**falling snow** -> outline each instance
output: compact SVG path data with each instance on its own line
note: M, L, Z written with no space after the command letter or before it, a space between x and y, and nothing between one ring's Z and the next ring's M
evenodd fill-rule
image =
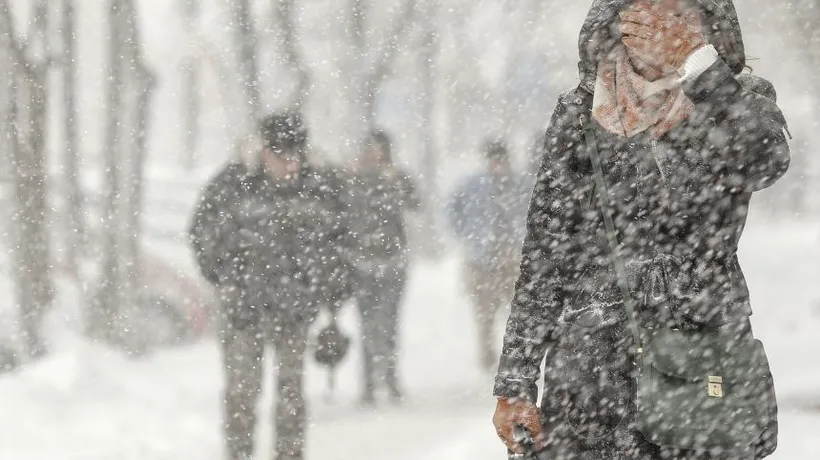
M764 344L777 396L777 459L813 459L820 450L820 367L815 363L820 331L820 221L812 146L818 143L820 11L815 1L605 0L566 2L535 0L83 0L0 0L0 190L0 359L0 459L281 460L415 459L454 460L620 458L695 458L688 448L668 457L671 447L714 448L714 433L736 440L753 431L752 447L733 447L733 455L760 458L773 448L771 388L764 367L749 364L755 337ZM718 338L724 348L673 342L681 336ZM543 454L512 455L499 437L524 450L543 440ZM696 433L671 440L656 436L673 424ZM654 371L652 408L637 387ZM663 422L637 428L640 417ZM634 300L635 318L623 300Z

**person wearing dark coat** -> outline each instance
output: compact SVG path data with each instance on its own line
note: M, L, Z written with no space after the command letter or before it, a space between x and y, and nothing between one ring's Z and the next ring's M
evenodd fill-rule
M195 211L190 232L190 240L197 263L204 277L217 288L221 302L220 340L225 381L223 431L229 460L246 460L254 457L254 432L256 424L256 407L261 391L265 345L271 341L274 348L276 376L275 433L275 460L303 460L307 419L303 393L304 358L309 328L322 307L336 303L344 289L346 270L342 253L349 230L344 219L343 205L339 195L340 186L332 175L314 169L305 162L306 131L298 114L284 113L269 116L260 123L258 161L231 163L208 183Z
M351 226L351 260L356 269L354 273L355 297L361 316L363 347L363 384L362 403L368 405L375 403L375 390L383 384L393 401L400 401L403 396L398 373L398 345L400 318L400 309L407 280L408 259L407 254L406 215L408 211L416 211L421 206L415 183L409 175L397 167L392 158L392 141L385 131L376 130L366 139L364 152L356 161L346 189L349 218Z
M775 182L787 171L790 161L786 122L776 103L772 85L762 79L741 74L747 63L739 23L732 0L595 0L580 33L580 85L560 97L544 139L543 157L527 219L528 229L494 390L498 403L493 421L498 434L511 451L521 453L526 447L515 431L521 427L532 435L537 459L642 459L760 459L772 454L777 442L776 417L754 444L735 451L676 450L649 442L635 424L635 365L637 348L628 329L627 314L612 263L585 130L591 130L609 191L607 196L632 296L637 299L641 327L712 328L738 338L751 334L749 293L737 256L738 243L746 221L751 195ZM540 409L536 404L541 362L546 360Z

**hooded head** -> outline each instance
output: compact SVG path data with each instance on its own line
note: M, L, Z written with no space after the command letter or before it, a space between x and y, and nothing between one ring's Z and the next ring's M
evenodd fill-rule
M393 166L392 147L392 140L388 133L380 129L373 129L363 141L363 149L360 155L355 158L353 164L353 168L360 171L379 172L385 169Z
M511 165L509 148L506 141L499 139L489 139L484 141L483 152L488 162L489 169L492 174L497 177L505 177L509 174Z
M620 37L618 25L618 13L632 3L632 0L594 0L580 33L579 42L579 50L580 58L579 67L581 86L590 92L594 91L595 82L599 62L604 55L609 52ZM704 34L709 43L715 46L721 58L727 63L734 73L738 74L744 69L746 61L743 40L738 18L732 0L687 0L700 8L703 20Z
M372 155L378 162L382 166L392 164L392 140L385 130L377 129L372 130L366 143L367 149L372 150Z

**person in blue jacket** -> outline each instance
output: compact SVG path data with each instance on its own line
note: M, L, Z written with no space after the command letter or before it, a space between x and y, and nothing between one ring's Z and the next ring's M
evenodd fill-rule
M464 247L464 260L463 277L474 307L477 324L481 366L489 372L495 365L498 357L493 345L493 335L496 314L500 306L510 300L519 265L521 244L526 233L525 225L530 188L526 175L513 171L509 149L506 143L500 140L487 140L482 148L486 159L486 169L463 180L456 189L448 204L449 221L453 231Z

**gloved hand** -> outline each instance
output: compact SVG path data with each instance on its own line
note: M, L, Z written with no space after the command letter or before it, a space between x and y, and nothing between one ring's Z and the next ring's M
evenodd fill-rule
M509 450L517 454L525 454L525 448L517 437L516 430L523 429L533 438L536 449L542 445L542 430L540 418L540 411L536 405L524 399L508 398L499 398L493 419L496 432Z
M668 8L646 1L641 1L619 14L621 21L621 31L624 36L623 41L632 55L651 67L667 74L678 71L695 51L707 44L703 34L699 13L695 12L677 16Z

